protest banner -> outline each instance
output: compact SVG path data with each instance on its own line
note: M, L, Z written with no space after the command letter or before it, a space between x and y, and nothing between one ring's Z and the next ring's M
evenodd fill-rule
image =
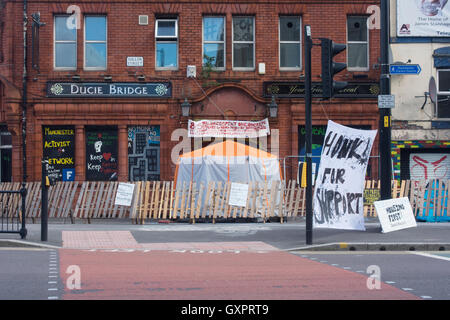
M365 230L363 210L363 197L366 169L377 130L362 130L350 128L329 120L322 151L319 170L316 181L316 187L314 191L313 204L314 217L313 222L314 228L327 228Z

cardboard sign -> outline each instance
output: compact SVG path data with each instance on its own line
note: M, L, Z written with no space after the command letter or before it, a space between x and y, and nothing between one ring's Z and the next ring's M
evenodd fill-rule
M132 201L134 192L134 189L135 185L133 184L123 183L119 183L118 188L116 193L115 204L116 205L131 206Z
M229 202L228 204L232 206L246 207L248 191L248 184L234 183L232 183L231 186Z
M366 171L372 147L376 134L376 130L361 130L351 128L329 121L323 145L319 169L317 176L313 200L314 222L314 228L324 227L329 228L355 230L365 230L363 206L363 196Z
M382 232L385 233L389 232L417 226L416 222L411 206L409 199L406 197L402 198L379 201L373 202L382 227Z

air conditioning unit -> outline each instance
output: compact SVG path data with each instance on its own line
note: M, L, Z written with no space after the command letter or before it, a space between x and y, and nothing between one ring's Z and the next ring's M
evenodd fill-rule
M148 25L148 15L139 15L139 25Z

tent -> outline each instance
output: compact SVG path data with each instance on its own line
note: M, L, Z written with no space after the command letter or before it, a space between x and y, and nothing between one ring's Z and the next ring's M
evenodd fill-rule
M282 176L278 157L262 150L230 140L226 140L222 142L211 144L204 148L200 149L181 155L176 168L175 177L175 185L180 184L193 182L206 184L210 181L233 182L247 183L250 182L263 182L282 181Z

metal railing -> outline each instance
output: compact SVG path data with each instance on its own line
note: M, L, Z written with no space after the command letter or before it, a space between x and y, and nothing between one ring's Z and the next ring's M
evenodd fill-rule
M25 211L26 203L26 197L27 191L25 187L23 187L17 191L4 191L0 190L0 233L16 233L20 235L23 240L27 234L27 230L25 226L26 215Z

